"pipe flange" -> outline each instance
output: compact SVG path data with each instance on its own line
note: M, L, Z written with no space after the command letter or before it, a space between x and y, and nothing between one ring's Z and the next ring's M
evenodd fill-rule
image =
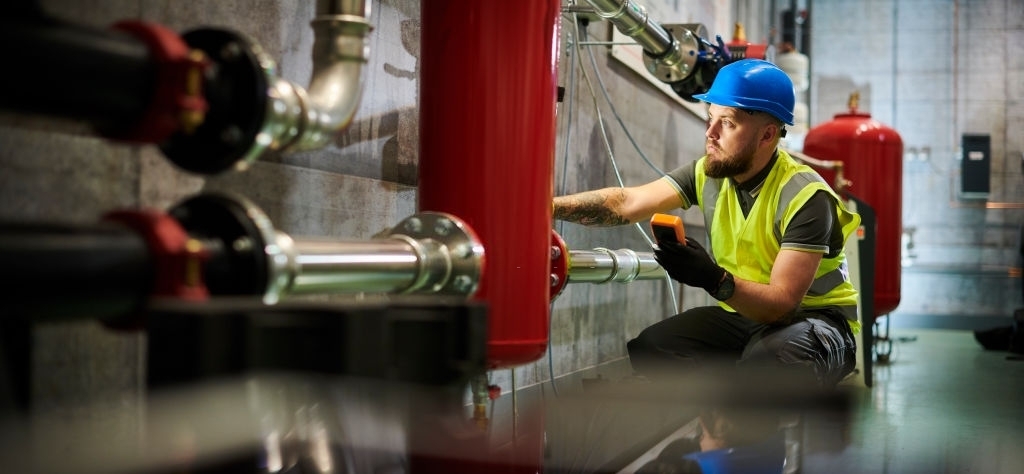
M416 251L420 265L420 272L415 283L405 290L406 293L438 293L471 296L478 290L483 271L484 261L484 247L477 235L464 221L450 214L435 212L421 212L404 219L387 234L391 238L396 238L407 242L411 239L417 242L413 247ZM424 277L428 273L437 277Z
M219 248L212 252L205 270L206 283L212 295L261 295L266 303L274 303L289 286L296 271L291 239L275 230L270 220L262 210L248 199L230 193L207 193L188 199L168 211L194 238L215 242Z
M157 72L152 99L143 115L134 126L112 137L116 139L142 143L164 143L177 129L189 133L202 122L208 106L202 94L200 79L207 68L208 62L202 54L191 49L177 33L162 25L134 20L116 22L113 28L130 34L145 43L157 66Z
M553 300L563 291L569 280L569 270L571 266L570 257L570 252L565 242L556 231L552 228L551 237L551 249L550 299Z
M182 36L190 47L202 51L211 63L202 89L209 107L203 123L191 133L177 132L160 148L168 159L186 171L210 175L233 169L246 168L258 153L253 151L266 118L268 104L269 72L275 67L273 62L254 41L240 34L226 30L206 28L189 31Z
M671 48L665 53L657 57L650 56L646 51L643 58L645 66L652 75L661 81L670 84L684 80L692 74L700 57L701 46L700 39L702 35L706 35L706 28L700 24L663 24L662 26L674 39Z

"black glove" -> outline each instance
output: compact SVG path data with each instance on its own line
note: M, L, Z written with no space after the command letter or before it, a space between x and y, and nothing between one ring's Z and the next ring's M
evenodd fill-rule
M654 254L657 261L666 271L672 279L687 285L702 288L710 293L714 294L722 281L726 271L714 262L704 248L696 241L687 236L685 245L674 241L660 242L654 250Z

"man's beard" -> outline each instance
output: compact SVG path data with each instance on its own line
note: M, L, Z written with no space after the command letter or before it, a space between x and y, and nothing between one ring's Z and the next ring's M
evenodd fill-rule
M755 148L751 143L738 153L722 155L725 151L720 148L715 147L719 155L713 160L710 156L705 160L704 171L706 176L712 178L720 178L733 177L745 173L750 170L753 162L753 156Z

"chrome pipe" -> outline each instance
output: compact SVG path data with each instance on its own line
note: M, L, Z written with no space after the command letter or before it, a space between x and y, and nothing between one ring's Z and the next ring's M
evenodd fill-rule
M612 23L620 32L634 40L645 52L643 60L647 70L660 81L670 84L680 82L693 74L700 56L700 35L704 33L702 25L670 25L668 29L649 18L646 8L633 0L587 0L594 8L596 14Z
M483 247L469 228L455 217L446 214L425 212L411 216L394 228L387 237L365 241L316 239L294 239L279 231L275 239L276 245L267 246L267 259L272 272L270 280L279 284L268 293L267 303L277 299L276 295L339 292L431 293L472 295L478 288L483 266Z
M252 271L243 267L232 268L232 262L263 260L263 265L253 266L267 269L253 281L261 289L263 302L274 305L287 295L335 292L427 293L472 296L478 289L483 270L484 248L474 231L453 215L436 212L422 212L406 218L382 237L366 240L315 238L296 239L276 229L267 215L251 201L238 195L223 193L193 198L172 209L172 215L177 216L187 231L202 233L208 240L220 240L223 253L233 256L223 258L214 280L234 281L252 276ZM225 219L236 219L225 225Z
M418 255L413 245L400 239L382 239L362 242L352 241L303 240L295 242L296 256L295 260L297 272L289 291L294 294L337 291L395 292L411 287L416 280L420 268Z
M594 8L596 14L612 23L620 32L632 38L650 54L656 57L661 56L673 49L674 39L668 32L649 17L646 8L633 0L587 0Z
M366 241L299 240L295 242L296 255L295 260L297 271L290 288L291 294L334 292L379 292L392 293L413 292L445 280L451 273L450 253L444 245L434 240L419 241L406 238L396 237Z
M605 248L596 248L592 250L571 250L569 258L568 283L603 283L611 281L625 283L637 280L647 280L662 279L666 277L666 271L657 263L652 252L638 252L628 249L613 250Z
M312 76L307 92L308 102L305 128L290 148L296 151L322 148L349 126L360 102L363 86L362 70L369 57L369 46L366 37L372 29L369 23L370 0L320 0L317 6L317 16L311 23L314 33L314 43L312 52L313 66Z
M368 17L370 10L370 0L317 0L316 10L317 16L328 15L354 15L362 17Z
M254 142L236 168L243 169L258 159L267 151L286 153L324 148L349 126L360 102L363 86L363 69L369 58L369 48L367 36L372 29L369 23L370 0L322 0L317 3L316 16L310 23L315 35L312 51L313 69L308 89L277 76L276 65L260 48L253 48L269 84L265 114L266 118Z

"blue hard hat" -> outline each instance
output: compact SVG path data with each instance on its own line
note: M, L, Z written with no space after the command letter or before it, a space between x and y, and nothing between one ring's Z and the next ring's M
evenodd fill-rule
M693 98L713 104L750 110L758 110L768 113L789 125L793 125L795 97L793 83L787 74L770 62L757 59L744 59L729 64L720 69L707 93L694 95Z

